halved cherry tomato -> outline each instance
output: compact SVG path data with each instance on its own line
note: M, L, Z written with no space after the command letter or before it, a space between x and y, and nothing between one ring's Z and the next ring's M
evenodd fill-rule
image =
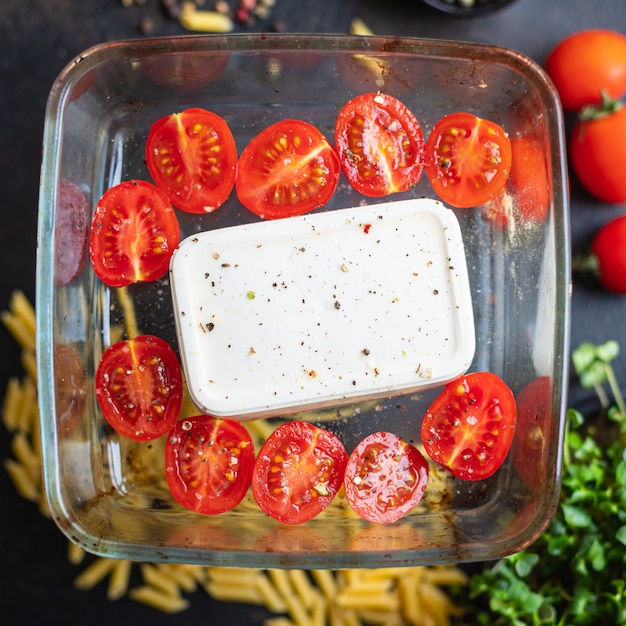
M364 438L356 447L350 456L346 469L344 484L346 499L357 514L368 521L378 523L391 523L408 514L420 501L427 487L429 471L427 461L417 449L393 433L385 432L376 432Z
M95 380L95 390L96 398L104 416L113 428L122 435L137 441L147 441L160 437L169 431L178 418L182 402L183 385L180 367L176 354L170 345L158 337L150 335L141 335L132 339L118 342L110 346L104 353L97 368Z
M428 138L426 148L427 174L433 189L442 201L455 207L464 208L482 205L502 191L508 179L511 170L512 156L510 139L504 129L495 123L478 117L472 113L459 112L444 116L434 126Z
M569 143L569 152L572 169L585 189L596 198L604 202L616 204L626 202L626 179L621 166L626 160L626 142L616 139L626 136L626 107L616 102L606 102L604 106L590 114L589 119L579 121L572 131Z
M156 280L167 272L170 258L180 239L180 227L175 213L166 195L151 183L145 181L134 180L121 183L107 190L99 201L92 221L90 240L90 258L96 275L109 286L117 287Z
M162 118L153 124L147 137L145 153L148 170L157 186L165 191L173 205L186 212L201 214L213 212L225 202L234 187L237 158L235 141L227 122L217 114L201 108L189 108L179 113L175 113Z
M469 373L449 383L426 411L421 428L421 438L426 451L432 460L446 468L455 476L462 479L476 481L490 477L501 467L513 442L517 417L517 409L514 395L507 385L495 374L488 372Z
M600 104L602 90L612 98L619 99L626 93L626 38L622 33L599 29L590 29L571 34L560 42L547 57L545 66L557 89L564 109L577 112L584 106Z
M218 514L230 510L240 503L250 486L254 462L254 447L249 432L241 423L208 415L200 415L179 420L172 428L166 440L165 455L166 478L171 493L175 500L188 509L204 514Z
M422 174L424 165L424 138L420 124L410 110L396 98L382 93L366 93L355 97L346 103L339 112L335 126L335 143L343 170L349 182L358 192L371 197L379 197L408 190L416 186Z
M91 206L88 198L80 188L69 180L63 179L59 182L57 194L57 207L55 225L55 283L61 285L66 285L73 281L83 270L86 264L89 235L89 229Z
M539 489L545 484L546 476L548 445L552 415L552 383L550 377L544 376L533 379L517 396L518 411L517 424L518 435L515 439L511 453L513 465L525 483L532 489Z
M57 429L60 437L65 437L73 433L84 416L87 404L87 374L83 363L77 351L70 345L58 343L54 346L55 392Z
M512 159L509 185L499 194L485 203L484 207L486 216L500 226L505 227L512 216L520 220L523 224L543 222L547 217L550 206L550 191L549 174L542 145L537 139L524 135L511 139Z
M254 498L265 513L276 520L291 524L306 522L316 516L330 504L342 485L348 455L342 443L335 435L324 429L304 421L290 421L278 427L265 442L258 454L253 473L252 486Z
M238 198L245 207L262 218L273 219L303 214L325 205L333 194L339 181L340 167L336 152L319 130L310 124L299 120L284 120L271 125L254 137L242 152L237 166L236 191Z

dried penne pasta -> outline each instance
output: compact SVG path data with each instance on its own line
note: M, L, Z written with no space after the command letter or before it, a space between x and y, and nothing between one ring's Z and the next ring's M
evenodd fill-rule
M37 503L40 497L40 492L37 485L33 481L27 468L23 465L12 459L5 459L4 466L12 481L19 495L23 498Z
M159 568L151 564L145 563L141 563L140 568L143 580L146 584L155 588L167 595L174 597L180 597L180 587L172 577L167 575Z
M79 589L91 589L104 580L112 571L116 563L117 562L113 559L102 557L98 557L74 579L74 586Z
M74 565L78 565L83 562L86 554L83 548L77 544L72 542L68 542L67 555L69 562Z
M125 596L128 590L132 562L128 560L117 560L114 565L111 571L107 591L107 598L112 601L117 600Z
M183 597L178 598L172 597L162 593L161 591L153 587L146 585L129 589L128 596L131 599L144 604L165 613L173 614L183 611L189 607L189 601Z

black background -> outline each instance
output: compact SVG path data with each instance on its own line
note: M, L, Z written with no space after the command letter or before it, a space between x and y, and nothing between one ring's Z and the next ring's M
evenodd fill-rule
M0 0L0 309L6 309L12 290L20 288L34 301L37 206L42 133L47 95L56 76L72 58L94 44L119 39L143 37L147 24L152 35L177 35L186 33L162 11L160 0L147 0L142 4L125 9L119 0ZM178 616L166 616L127 599L109 603L103 585L89 592L76 591L71 584L80 569L67 563L65 539L52 522L43 518L34 505L19 498L4 470L0 469L0 604L5 624L105 624L211 624L223 620L242 626L260 624L266 615L262 609L217 604L201 593L192 595L191 609ZM626 2L620 0L519 0L511 6L488 16L461 20L435 11L416 0L277 0L270 18L239 30L271 30L277 27L294 32L347 33L351 19L358 16L377 34L464 40L501 45L514 49L542 63L556 43L571 32L594 26L626 32ZM598 343L614 338L622 343L624 351L617 360L618 375L626 381L626 301L573 278L572 347L586 340ZM584 249L599 226L626 210L625 206L607 206L594 201L571 180L571 224L574 255ZM9 375L21 374L18 348L3 326L0 330L0 393L4 391ZM10 438L0 425L0 460L9 457ZM571 377L570 403L576 403L586 394Z

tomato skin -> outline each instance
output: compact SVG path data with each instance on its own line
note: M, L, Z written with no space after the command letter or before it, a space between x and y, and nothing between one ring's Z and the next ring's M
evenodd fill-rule
M272 518L288 524L297 524L305 522L316 516L330 504L342 485L348 455L341 441L332 433L307 422L295 420L285 423L276 429L265 442L257 456L253 473L252 488L254 497L261 509Z
M385 432L376 432L366 437L358 444L350 455L346 469L344 484L346 498L355 512L365 520L376 523L391 523L407 515L420 501L427 487L429 472L427 461L417 449L393 433Z
M372 92L359 95L346 102L339 112L335 125L335 143L343 171L352 187L362 194L371 197L380 197L409 190L417 185L423 172L424 138L420 124L412 113L402 102L390 95Z
M616 293L626 295L626 214L607 222L594 236L591 245L591 252L595 260L597 275L600 282L606 289Z
M208 415L199 415L179 420L172 428L166 440L165 455L166 478L171 493L175 500L188 509L204 514L219 514L230 510L239 504L244 497L250 485L254 463L254 446L250 434L241 423Z
M221 206L228 198L234 186L237 158L235 141L227 122L220 116L210 111L196 107L166 116L156 121L151 127L146 142L145 154L148 171L158 187L165 191L173 205L182 211L198 214L211 213Z
M97 276L109 286L116 287L156 280L163 276L168 270L170 258L180 239L180 227L174 211L166 195L148 181L132 180L123 182L107 190L99 201L92 220L89 252L92 265Z
M626 202L626 178L623 173L622 165L626 160L626 142L615 138L626 137L626 108L622 106L613 112L601 117L577 122L570 137L569 152L572 169L583 186L592 196L604 202L614 204Z
M548 442L550 435L550 426L552 414L552 382L549 376L542 376L534 379L519 392L516 399L518 410L517 425L518 435L514 441L511 453L513 465L526 485L534 490L540 489L545 483L546 475Z
M86 265L91 207L89 200L82 190L69 180L63 179L59 183L57 195L57 209L55 223L55 236L56 240L55 251L55 281L57 285L66 285L72 282L83 270Z
M54 346L55 392L57 428L60 437L66 437L73 433L85 415L87 403L87 374L82 361L77 351L69 345L59 343Z
M605 91L611 98L620 99L626 92L626 37L619 33L600 29L592 29L574 33L565 38L551 51L546 60L545 67L556 87L565 110L576 112L586 105L598 105L601 100L601 92Z
M474 481L486 479L495 473L503 463L513 442L517 417L516 401L511 389L496 375L489 372L478 372L465 375L449 383L426 411L421 428L421 438L426 451L433 461L446 468L455 476L462 479Z
M267 127L254 137L242 152L237 165L236 192L239 199L244 206L255 214L266 219L275 219L303 214L322 206L330 200L339 181L340 169L338 157L335 150L319 130L310 124L299 120L283 120Z
M178 418L182 402L183 384L180 366L176 354L170 345L158 337L150 335L140 335L132 339L118 342L110 346L104 353L97 368L95 380L96 399L105 418L118 433L136 441L147 441L155 439L167 433Z
M483 205L502 191L509 177L512 163L512 152L510 138L504 129L492 121L483 119L471 113L458 112L449 114L437 121L429 135L426 146L426 170L432 188L442 201L457 208L466 208Z

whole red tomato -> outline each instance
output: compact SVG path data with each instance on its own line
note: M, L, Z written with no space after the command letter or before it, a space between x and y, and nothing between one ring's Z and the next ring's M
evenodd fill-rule
M592 241L591 248L594 270L601 284L608 290L622 294L626 294L626 214L608 222L597 232Z
M620 99L626 92L626 37L619 33L607 30L594 29L577 32L567 37L559 43L549 55L545 67L558 90L564 110L577 111L586 105L600 103L602 90L613 98Z
M570 159L572 168L577 177L588 192L601 201L609 203L626 203L626 178L623 171L623 165L626 161L626 109L613 101L613 108L607 101L603 110L597 112L588 119L579 121L573 130L570 140Z

